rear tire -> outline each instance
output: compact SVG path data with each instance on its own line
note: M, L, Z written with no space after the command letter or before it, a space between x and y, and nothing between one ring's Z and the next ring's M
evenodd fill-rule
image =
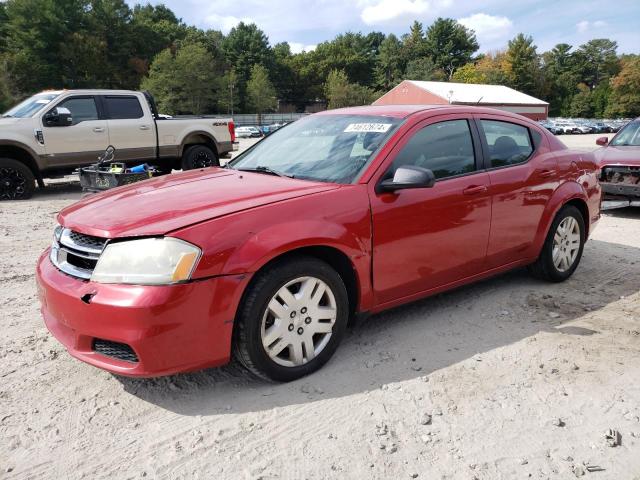
M35 189L35 178L33 173L28 166L23 163L13 159L7 158L0 158L0 200L25 200L31 198Z
M234 357L246 368L255 375L264 379L285 382L294 380L316 371L328 361L338 347L346 329L349 313L349 304L346 288L339 274L326 263L313 257L297 256L277 263L258 273L245 294L238 310L234 346Z
M194 145L187 147L182 156L182 169L187 170L212 167L215 166L219 166L219 160L217 155L211 148L206 145Z
M552 224L539 257L536 262L528 267L531 274L536 277L551 282L562 282L571 276L579 264L586 239L585 223L581 212L575 207L571 205L566 205L557 214Z

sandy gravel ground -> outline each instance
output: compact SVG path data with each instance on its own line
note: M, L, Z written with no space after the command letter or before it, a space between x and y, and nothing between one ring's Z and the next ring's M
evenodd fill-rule
M63 478L342 479L346 478L503 479L540 478L565 479L583 475L599 479L640 479L640 209L607 212L585 248L583 260L575 275L564 284L554 285L532 280L523 269L379 315L350 329L334 359L315 375L290 384L280 385L254 380L236 366L153 380L134 380L117 377L72 359L47 331L40 318L33 275L35 260L50 242L55 213L79 197L78 186L59 182L27 202L0 202L0 479ZM604 433L611 427L621 434L621 446L609 447Z

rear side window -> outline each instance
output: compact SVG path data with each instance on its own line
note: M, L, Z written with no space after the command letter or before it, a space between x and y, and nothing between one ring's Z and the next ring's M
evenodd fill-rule
M107 116L110 119L135 119L142 118L144 114L139 101L138 98L131 96L108 96L103 97Z
M533 151L529 129L523 126L507 122L488 120L480 120L489 149L491 163L491 167L500 167L518 164L525 162L532 155Z
M461 119L436 123L425 127L420 130L412 137L395 158L387 177L393 177L397 168L409 165L430 169L438 179L460 175L475 171L475 158L472 137L467 120Z
M64 101L57 105L57 107L67 108L70 112L72 116L72 125L75 125L84 121L98 120L98 113L95 101L93 97L77 97L75 98L71 98Z

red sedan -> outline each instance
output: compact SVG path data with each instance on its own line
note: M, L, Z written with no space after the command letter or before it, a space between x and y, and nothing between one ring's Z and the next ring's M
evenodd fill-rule
M597 166L591 154L570 152L545 129L521 116L491 109L460 106L384 106L351 108L320 113L291 124L250 148L227 166L175 174L98 194L61 211L52 246L38 259L37 276L45 324L74 357L114 373L133 376L157 376L221 365L233 356L256 375L282 381L296 379L319 368L333 355L352 316L374 313L518 267L528 266L533 274L555 283L569 278L578 266L586 239L598 221L601 192L596 176Z
M626 124L609 142L608 137L597 138L597 144L603 147L595 152L595 156L601 168L600 182L606 198L612 200L620 200L624 202L619 206L640 206L640 118Z

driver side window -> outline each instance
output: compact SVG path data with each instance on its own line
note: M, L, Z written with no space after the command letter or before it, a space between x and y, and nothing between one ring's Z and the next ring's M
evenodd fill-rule
M476 170L473 142L468 121L463 119L435 123L427 126L415 133L395 158L392 165L385 178L392 178L397 168L405 166L416 166L428 169L433 172L436 179L440 179L465 174Z
M95 101L93 97L76 97L65 100L56 106L66 108L70 111L73 121L72 126L84 121L99 120L98 113Z

